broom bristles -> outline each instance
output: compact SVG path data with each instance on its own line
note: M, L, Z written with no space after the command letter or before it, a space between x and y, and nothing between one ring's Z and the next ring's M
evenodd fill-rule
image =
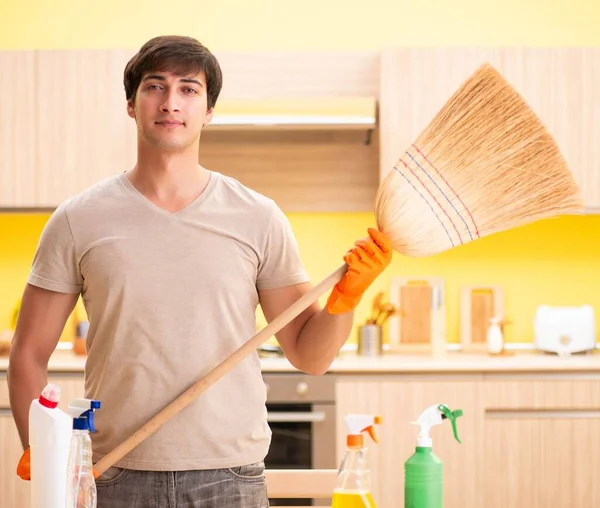
M488 63L478 69L454 94L402 156L380 185L375 201L375 212L378 228L389 237L395 250L409 256L418 257L433 255L491 234L545 218L578 211L582 206L579 189L555 141L537 116L513 87Z

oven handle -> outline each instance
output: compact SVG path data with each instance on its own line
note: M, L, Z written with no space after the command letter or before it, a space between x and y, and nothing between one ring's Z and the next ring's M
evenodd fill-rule
M285 422L289 423L312 422L321 422L325 420L326 416L325 412L321 411L292 412L279 411L281 412L267 412L267 422Z

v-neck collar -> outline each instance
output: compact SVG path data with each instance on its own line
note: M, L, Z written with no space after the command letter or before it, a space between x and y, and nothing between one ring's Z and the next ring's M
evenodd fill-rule
M119 178L122 183L136 199L144 204L151 209L165 216L173 218L182 215L198 206L207 199L214 187L218 177L218 173L210 170L206 170L209 172L209 178L207 183L202 192L193 200L185 206L177 211L171 212L157 205L141 193L132 183L124 172L119 175Z

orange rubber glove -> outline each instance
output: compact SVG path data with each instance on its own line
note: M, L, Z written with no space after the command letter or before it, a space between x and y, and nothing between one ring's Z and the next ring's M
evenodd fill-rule
M17 469L17 475L22 479L27 481L31 481L30 470L30 448L28 447L24 452L21 457L18 464Z
M377 277L381 274L391 261L393 252L390 240L382 233L375 228L368 228L369 237L363 238L355 242L355 247L346 253L344 260L348 266L347 272L333 289L327 301L326 310L331 314L338 314L351 311L357 306L366 290Z
M18 464L17 469L17 475L22 479L26 481L31 481L30 468L30 448L28 447L24 452ZM94 479L97 479L99 475L97 471L94 468L93 471Z

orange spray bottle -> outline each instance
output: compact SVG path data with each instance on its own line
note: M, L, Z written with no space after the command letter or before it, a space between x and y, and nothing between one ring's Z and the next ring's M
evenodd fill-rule
M344 418L348 431L346 442L346 451L338 472L337 484L332 497L332 508L376 508L371 492L371 485L370 470L368 464L368 450L365 445L363 432L367 432L374 442L378 442L373 425L381 423L381 417L372 415L350 414Z

